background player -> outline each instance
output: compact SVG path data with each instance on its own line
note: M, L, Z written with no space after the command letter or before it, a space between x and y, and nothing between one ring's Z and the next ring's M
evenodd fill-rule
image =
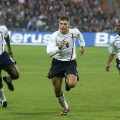
M117 34L110 42L108 49L110 53L106 66L106 71L109 71L110 65L110 64L112 61L116 53L117 53L117 57L116 61L117 65L116 66L119 71L120 74L120 21L119 19L116 23L116 28Z
M19 77L19 73L17 68L13 60L12 59L13 55L11 50L10 41L9 37L8 30L5 26L0 26L0 98L2 106L3 107L7 107L7 102L6 98L4 94L4 91L2 81L2 75L1 73L3 69L5 71L10 75L3 78L4 80L7 84L8 88L12 91L14 90L14 87L11 80L14 79L18 79ZM4 50L5 46L4 47L4 42L5 40L8 48L8 53Z

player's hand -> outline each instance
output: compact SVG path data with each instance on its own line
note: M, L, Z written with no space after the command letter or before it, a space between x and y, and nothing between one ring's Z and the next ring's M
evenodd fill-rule
M108 63L106 66L106 71L109 72L110 65Z
M85 49L86 48L82 47L81 46L79 54L80 53L82 56L85 51Z
M64 40L62 40L58 47L60 49L68 42Z

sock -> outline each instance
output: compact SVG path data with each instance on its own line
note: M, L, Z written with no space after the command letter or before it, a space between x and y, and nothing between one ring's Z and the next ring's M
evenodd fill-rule
M6 98L4 94L4 91L3 86L0 90L0 97L1 101L6 101Z
M68 105L65 99L63 91L60 96L56 96L57 98L57 99L62 107L68 109Z

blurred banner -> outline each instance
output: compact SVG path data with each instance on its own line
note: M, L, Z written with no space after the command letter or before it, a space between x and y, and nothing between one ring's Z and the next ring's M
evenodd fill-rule
M15 32L13 31L9 31L10 39L12 41L10 41L12 45L47 45L47 43L52 33L53 32L27 32L19 31ZM101 33L103 32L91 33L84 32L82 33L86 43L86 46L101 46L103 47L108 46L110 39L114 38L112 37L116 35L116 33ZM79 43L77 39L76 42L76 46L79 46Z

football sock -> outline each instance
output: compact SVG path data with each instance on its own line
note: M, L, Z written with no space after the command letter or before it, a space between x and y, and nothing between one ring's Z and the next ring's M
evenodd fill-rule
M1 101L6 101L6 98L4 94L4 91L3 86L0 90L0 97Z
M68 105L65 99L63 91L60 96L56 96L58 101L59 101L60 105L64 108L67 108L68 110Z

